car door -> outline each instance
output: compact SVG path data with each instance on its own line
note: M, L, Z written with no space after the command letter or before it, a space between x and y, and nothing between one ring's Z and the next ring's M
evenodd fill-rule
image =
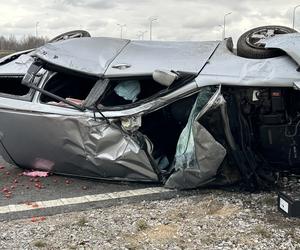
M66 73L45 71L42 78L35 84L31 82L36 90L30 102L25 104L19 101L10 100L0 105L0 122L1 142L15 164L23 168L40 169L60 174L93 178L113 180L159 182L159 173L157 173L149 153L151 149L151 143L146 140L139 133L133 136L123 131L117 123L105 119L94 111L80 108L87 97L94 94L95 84L101 85L98 79L83 75L74 75ZM29 71L23 80L36 78L35 74ZM55 95L58 100L52 97Z

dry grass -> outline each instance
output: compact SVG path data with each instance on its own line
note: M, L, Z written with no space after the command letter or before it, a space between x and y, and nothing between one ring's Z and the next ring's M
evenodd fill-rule
M142 231L147 229L148 227L148 225L146 221L144 220L140 220L136 222L136 226L138 231Z
M44 241L40 240L36 241L35 241L33 245L38 248L45 248L47 245Z
M159 225L142 230L144 231L139 231L135 234L131 235L126 235L125 238L126 243L127 241L126 247L129 249L140 249L145 241L146 240L151 241L149 242L161 243L161 244L174 240L174 236L178 235L177 234L178 226L173 224L174 225Z
M260 225L256 226L254 229L254 233L261 236L266 239L268 239L272 237L272 235L269 231L269 230Z
M0 50L0 58L6 56L15 52L16 51L6 51Z
M81 217L76 224L81 227L86 226L86 225L88 222L88 221L85 217Z

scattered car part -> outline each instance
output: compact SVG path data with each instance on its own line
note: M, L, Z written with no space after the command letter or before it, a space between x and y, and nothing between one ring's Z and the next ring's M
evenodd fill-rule
M299 192L279 192L278 197L277 203L278 207L278 210L289 217L296 217L300 218L300 196Z
M24 177L25 176L32 177L46 177L50 174L48 172L40 171L32 171L30 172L27 171L23 172Z

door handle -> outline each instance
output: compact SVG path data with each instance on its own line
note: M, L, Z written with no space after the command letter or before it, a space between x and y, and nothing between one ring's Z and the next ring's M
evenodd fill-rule
M116 64L112 66L112 68L122 70L124 70L131 67L131 65L124 63L119 63L121 64Z

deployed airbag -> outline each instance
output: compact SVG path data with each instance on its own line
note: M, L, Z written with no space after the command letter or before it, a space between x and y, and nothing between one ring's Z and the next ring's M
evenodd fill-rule
M125 99L125 100L134 102L137 100L137 96L140 94L141 90L140 84L138 81L134 80L130 80L128 81L124 81L119 83L114 89L117 95Z

